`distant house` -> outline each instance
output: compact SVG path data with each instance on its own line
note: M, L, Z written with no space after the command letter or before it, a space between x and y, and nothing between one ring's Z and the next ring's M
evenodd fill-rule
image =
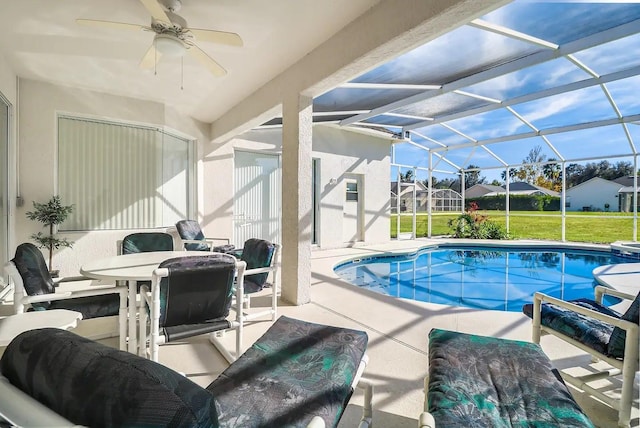
M620 177L613 180L612 181L619 184L624 187L633 187L634 185L634 176L623 176L625 177ZM640 187L640 176L638 183Z
M620 206L620 191L624 186L616 182L597 177L593 178L568 189L566 192L565 206L567 211L629 211L628 207Z
M634 189L634 176L626 176L612 180L616 183L622 186L618 191L618 210L622 212L629 212L633 211L633 205L634 197L633 199ZM638 186L640 186L640 176L639 179ZM640 203L639 205L639 211L640 209Z
M517 195L537 195L560 196L560 193L540 186L534 185L524 182L514 182L509 184L509 190L510 194Z
M509 191L510 195L537 195L560 196L560 193L540 186L534 185L524 182L514 182L509 184ZM491 196L504 195L506 192L506 188L502 187L499 187L499 190L493 191L482 196Z
M465 197L470 199L481 197L486 195L490 193L498 194L500 192L504 193L505 191L504 187L494 185L486 184L476 184L465 190Z

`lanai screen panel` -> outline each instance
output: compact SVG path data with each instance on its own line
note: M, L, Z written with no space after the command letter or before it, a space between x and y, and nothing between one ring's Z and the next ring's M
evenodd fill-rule
M515 135L531 131L531 128L509 111L503 108L499 109L477 114L472 116L448 121L447 124L472 138L477 141L506 136Z
M423 92L423 90L413 89L381 89L371 88L367 89L355 88L341 88L339 87L314 99L313 112L341 111L362 110L371 110L395 101L401 100L413 95L418 94Z
M626 155L633 153L622 125L609 125L611 126L597 127L577 130L547 136L552 144L569 160L584 158L586 153L590 153L593 158L601 158L614 157Z
M352 80L355 82L409 84L438 85L444 85L462 78L526 56L541 50L541 48L516 40L468 26L463 26L398 57Z
M515 1L495 11L486 15L481 19L560 45L572 42L607 30L640 19L640 9L637 4L627 3L583 2Z
M596 156L636 155L640 117L640 11L639 2L617 2L515 0L431 40L382 64L319 96L314 101L314 122L336 122L343 126L364 126L385 130L403 139L409 138L413 144L399 143L394 148L395 155L416 166L428 165L429 152L445 158L453 165L464 169L465 161L490 167L520 164L527 154L524 150L541 145L547 157L569 162L578 159L586 161Z
M613 82L606 85L622 116L631 116L640 112L640 76L637 75L632 77Z
M407 117L388 115L379 115L369 119L367 119L361 122L367 124L377 124L395 126L407 126L415 123L419 121L420 119L412 117Z
M515 110L534 125L536 129L542 130L575 124L583 124L600 120L613 119L617 116L601 87L595 86L574 91L521 104L514 106Z
M640 55L634 55L640 45L640 34L634 34L629 36L587 49L575 53L575 57L586 64L599 75L603 75L629 69L640 66Z

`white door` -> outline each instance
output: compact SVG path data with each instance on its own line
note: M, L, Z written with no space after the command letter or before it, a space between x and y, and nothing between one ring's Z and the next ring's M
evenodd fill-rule
M280 227L281 219L280 215L281 207L281 178L280 159L279 155L240 151L234 151L234 201L233 205L234 221L234 244L239 248L248 238L258 238L277 243L281 243Z
M344 182L343 217L343 242L354 242L363 240L363 223L362 219L363 215L362 206L362 181L360 176L346 177L343 182Z

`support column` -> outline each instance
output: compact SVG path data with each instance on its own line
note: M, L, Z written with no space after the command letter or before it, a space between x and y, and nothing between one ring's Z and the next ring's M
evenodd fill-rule
M310 302L311 272L311 249L312 213L312 98L298 94L287 96L283 104L282 184L282 249L281 268L282 298L288 302L298 305Z

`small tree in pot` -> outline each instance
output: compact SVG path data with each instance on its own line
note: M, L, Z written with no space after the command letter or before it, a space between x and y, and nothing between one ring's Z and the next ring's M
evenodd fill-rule
M62 247L72 247L73 243L65 238L58 238L54 232L54 227L64 222L73 210L73 205L63 205L59 196L53 196L48 202L44 203L33 202L34 210L26 213L26 215L29 219L37 221L48 227L48 235L41 232L30 236L36 243L39 248L47 248L49 252L49 269L53 277L56 273L52 268L52 261L53 251Z

